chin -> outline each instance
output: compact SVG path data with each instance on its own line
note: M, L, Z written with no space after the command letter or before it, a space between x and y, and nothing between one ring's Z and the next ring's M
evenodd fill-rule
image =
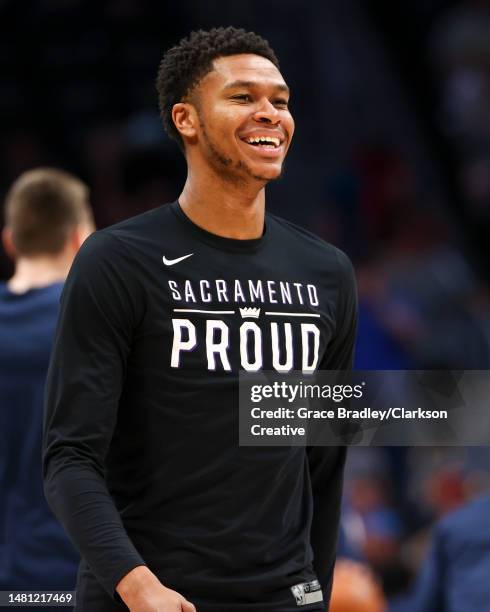
M252 168L250 173L251 173L253 177L259 180L267 181L271 181L279 178L282 174L282 165L278 167L270 167L266 168L262 167L256 168Z

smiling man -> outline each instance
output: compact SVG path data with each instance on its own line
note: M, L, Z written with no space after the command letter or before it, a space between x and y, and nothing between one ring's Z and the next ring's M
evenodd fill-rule
M280 176L295 127L288 105L289 92L272 49L259 35L230 27L196 32L165 53L156 82L165 129L180 145L187 161L188 177L179 200L96 233L81 249L66 284L48 386L45 437L45 489L49 501L83 556L77 587L77 611L104 612L128 607L132 612L260 612L325 611L328 606L335 552L345 450L340 448L242 447L238 445L238 371L344 369L351 365L356 323L356 295L351 264L343 253L307 232L265 212L265 185Z

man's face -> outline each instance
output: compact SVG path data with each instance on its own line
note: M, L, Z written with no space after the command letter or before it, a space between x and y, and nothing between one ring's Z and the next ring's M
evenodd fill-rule
M241 54L216 59L213 64L215 68L203 78L194 94L200 121L198 144L200 152L209 164L228 180L238 182L254 180L264 182L278 178L281 173L284 160L294 132L294 121L288 109L289 90L279 70L266 58L251 54Z

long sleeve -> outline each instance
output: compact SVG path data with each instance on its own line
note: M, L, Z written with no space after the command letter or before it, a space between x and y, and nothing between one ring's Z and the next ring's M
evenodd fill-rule
M84 244L74 262L62 294L60 316L47 381L43 449L43 466L45 494L52 509L99 581L112 597L117 584L127 572L144 562L127 535L105 479L105 460L118 418L118 403L124 382L126 366L137 316L127 279L124 274L124 259L116 238L101 231L91 236Z
M445 535L440 523L434 527L433 534L428 554L422 566L414 588L410 595L402 599L398 604L401 610L409 610L413 612L422 612L430 610L432 612L443 612L445 608L444 603L444 588L447 584L447 578L444 574L444 568L446 564L444 561L444 549L443 544ZM396 605L391 605L390 610L394 610L398 609Z
M311 533L311 543L314 555L313 565L323 590L325 602L329 602L337 541L341 502L344 464L346 456L346 447L326 447L316 446L307 448L313 496L313 515ZM357 293L354 273L350 261L342 252L338 251L340 270L340 280L336 314L337 322L335 335L327 348L321 366L321 370L348 370L352 368L357 324Z

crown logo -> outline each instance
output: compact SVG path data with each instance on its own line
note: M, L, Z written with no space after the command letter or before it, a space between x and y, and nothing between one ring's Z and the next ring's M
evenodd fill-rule
M251 318L258 319L260 315L260 308L244 307L246 308L239 308L240 313L242 318Z

